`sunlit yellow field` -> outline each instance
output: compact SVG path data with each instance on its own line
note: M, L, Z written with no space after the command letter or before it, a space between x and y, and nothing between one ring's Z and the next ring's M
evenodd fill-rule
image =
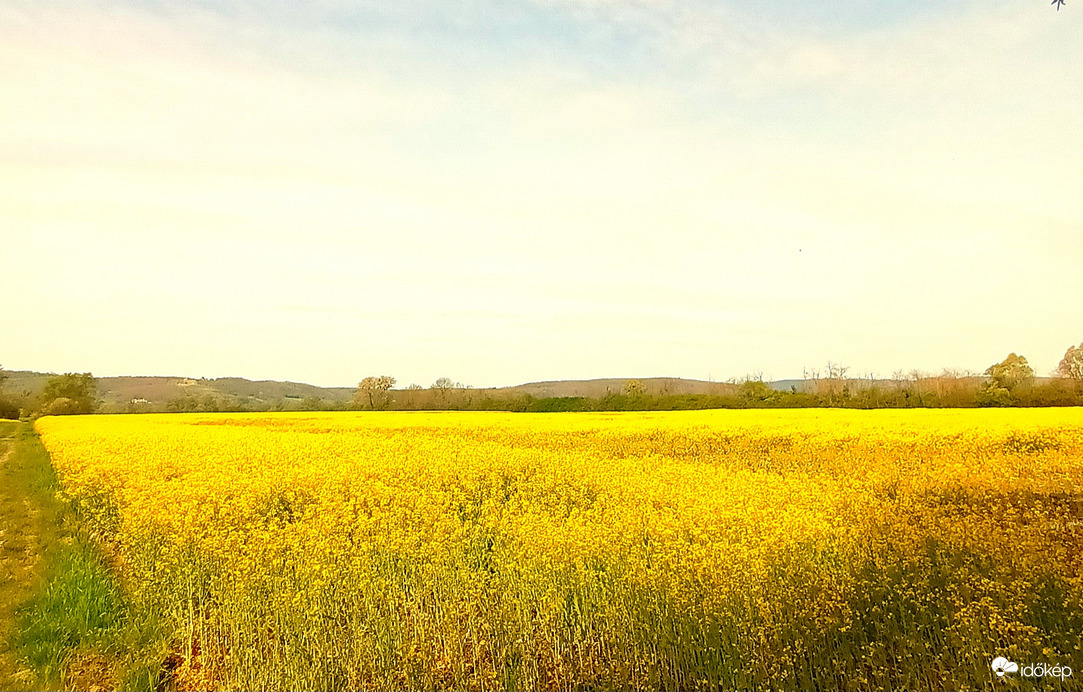
M36 423L65 488L112 550L130 597L162 614L175 633L176 683L183 687L281 689L392 688L642 689L1026 689L1033 682L998 680L989 666L993 657L1073 666L1075 679L1040 681L1045 689L1075 689L1083 674L1083 409L849 411L808 409L612 414L377 413L151 415L44 418Z

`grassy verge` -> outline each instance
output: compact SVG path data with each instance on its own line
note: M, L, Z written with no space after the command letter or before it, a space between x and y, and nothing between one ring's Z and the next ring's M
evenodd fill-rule
M0 618L0 630L6 643L0 653L0 689L154 689L162 686L161 669L165 651L164 637L157 622L127 601L100 548L87 533L75 509L58 495L58 484L47 453L29 424L0 422L0 535L4 541L0 556L3 561Z

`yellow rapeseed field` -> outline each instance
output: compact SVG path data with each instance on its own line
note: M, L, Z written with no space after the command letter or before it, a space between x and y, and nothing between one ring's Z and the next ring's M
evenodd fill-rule
M1027 680L1000 681L989 667L994 656L1077 668L1075 679L1044 679L1042 689L1079 689L1083 665L1083 409L850 411L806 409L606 414L398 413L223 414L51 417L36 422L65 489L112 551L129 597L160 613L175 634L176 685L189 688L304 689L1026 689Z

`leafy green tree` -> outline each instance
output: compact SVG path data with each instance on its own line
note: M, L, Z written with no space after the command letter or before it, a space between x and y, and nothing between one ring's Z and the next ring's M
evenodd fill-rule
M96 392L96 381L91 373L67 373L52 377L47 381L42 393L42 410L51 415L80 414L92 413L97 409Z
M46 415L71 415L75 414L86 413L86 411L80 410L79 404L75 401L66 397L57 397L44 407L43 412Z
M1083 381L1083 342L1078 346L1070 346L1058 366L1058 373L1063 377L1069 378L1078 381Z
M0 418L17 419L20 413L18 405L4 396L3 390L5 381L7 378L7 374L0 365Z
M633 379L625 382L623 390L626 397L633 399L638 399L644 396L647 390L645 384L641 381L637 379Z
M1015 391L1022 385L1029 383L1033 378L1034 374L1033 370L1024 357L1011 352L1004 360L987 368L984 374L990 379L978 393L977 399L979 404L989 406L1009 406L1016 403Z
M1006 388L997 386L995 382L991 381L978 392L976 399L979 405L984 406L1011 406L1014 402L1011 392Z
M1011 392L1017 387L1030 381L1034 376L1034 371L1024 357L1011 352L1005 360L989 367L985 373L997 387L1005 389Z
M759 379L751 379L742 383L739 390L739 395L741 399L751 404L761 404L771 401L774 393L766 383Z

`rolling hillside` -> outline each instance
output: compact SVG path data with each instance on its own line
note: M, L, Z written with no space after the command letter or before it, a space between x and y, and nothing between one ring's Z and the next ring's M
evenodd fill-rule
M182 377L139 376L135 377L98 377L98 398L106 409L129 405L160 408L172 401L188 397L200 399L212 396L225 404L259 404L283 400L302 400L307 397L318 397L330 402L347 402L352 399L354 387L326 388L302 383L269 381L253 381L242 378L195 379ZM13 393L30 392L33 396L39 393L51 374L26 371L8 371L6 390Z
M198 402L196 406L183 409L172 408L168 410L219 410L199 407L210 400L223 410L238 408L253 410L278 409L300 409L318 398L318 408L337 408L351 403L356 387L323 387L297 382L264 380L254 381L237 377L215 379L155 376L98 377L98 397L103 412L167 410L170 403L179 401ZM472 395L497 398L529 395L535 398L564 397L602 398L609 394L621 394L629 378L602 378L585 380L544 381L497 388L467 388ZM737 390L736 384L668 377L639 378L649 395L733 395ZM11 395L38 395L52 374L27 371L5 371L8 378L4 389ZM768 382L768 386L777 391L815 392L824 386L831 386L829 381L787 379ZM898 383L887 380L850 379L845 384L852 392L875 386L888 390L897 388ZM978 387L982 378L972 377L944 381L943 387ZM931 377L920 382L922 390L940 392L940 378ZM400 403L416 399L417 393L397 390ZM1036 378L1036 382L1045 382L1049 378Z
M310 397L317 397L328 403L349 403L353 397L355 387L323 387L302 383L264 380L256 381L233 377L215 379L156 376L97 377L99 399L105 411L120 408L161 409L172 401L185 398L204 399L211 396L225 405L259 406L280 401L291 407ZM474 389L476 393L492 395L530 395L538 398L551 397L600 397L621 392L627 379L623 378L534 382L508 387ZM650 394L721 394L733 391L735 385L687 379L658 377L654 378L639 378ZM52 374L27 371L8 371L6 390L12 393L38 395Z

